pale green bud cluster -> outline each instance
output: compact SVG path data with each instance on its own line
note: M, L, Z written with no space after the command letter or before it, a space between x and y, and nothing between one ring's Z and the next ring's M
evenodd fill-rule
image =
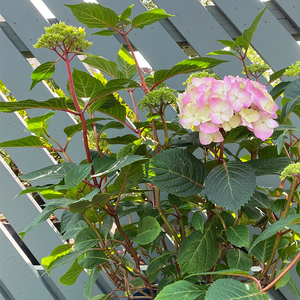
M138 106L141 109L151 107L159 107L163 105L175 104L177 99L175 95L174 94L176 91L167 87L161 87L161 88L151 91L145 96L143 98L139 103Z
M283 180L288 177L290 177L294 178L296 176L300 176L300 162L296 162L298 163L288 165L281 173L280 179Z
M298 61L294 64L293 64L286 69L284 73L284 75L289 76L287 77L294 76L300 76L300 61Z
M199 71L201 72L192 73L186 81L182 83L182 85L186 85L191 84L191 82L192 78L197 77L195 78L211 77L217 79L222 79L219 76L212 72L204 71Z
M59 22L49 27L45 27L46 33L42 35L34 46L36 48L43 48L54 49L60 46L63 49L63 43L68 50L69 46L70 48L67 52L75 52L83 50L87 50L93 43L85 40L86 34L84 28L79 27L77 28L71 25L66 25L65 22Z
M269 65L265 63L261 64L263 63L254 63L249 66L247 66L247 69L250 74L260 74L271 69ZM245 75L245 68L243 68L243 72Z

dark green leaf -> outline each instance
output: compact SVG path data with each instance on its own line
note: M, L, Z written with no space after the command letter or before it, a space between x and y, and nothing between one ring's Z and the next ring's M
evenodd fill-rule
M296 265L296 271L299 277L300 277L300 261L299 259Z
M264 194L257 191L256 190L253 196L252 196L250 200L247 204L248 206L253 207L266 208L270 208L270 202L267 196Z
M149 217L149 216L142 219L141 220L138 229L138 233L133 239L134 242L139 244L141 245L145 245L150 243L155 240L161 231L162 230L159 224L154 217Z
M105 251L97 250L92 250L88 252L87 252L85 258L79 261L79 265L86 269L91 269L95 268L101 264L108 262L109 259L106 256L104 252Z
M276 289L277 289L286 285L290 279L290 274L288 271L277 283L276 281L275 288ZM285 268L283 269L282 269L278 272L277 277L283 272Z
M124 144L126 145L139 139L138 138L137 136L131 134L127 134L122 136L117 136L113 138L104 138L102 139L106 141L110 144Z
M218 295L218 300L231 300L235 299L242 300L269 300L268 293L260 291L256 285L245 284L233 279L219 279L212 284L208 289L205 300L216 300L216 295Z
M75 261L64 275L59 278L59 281L61 284L69 286L74 284L76 281L79 275L80 275L84 268L79 265L78 264L77 260L75 260Z
M226 231L226 235L230 243L237 247L244 247L249 248L249 242L250 236L249 231L247 227L243 225L235 225L228 227ZM235 267L233 268L237 268L239 267Z
M298 105L296 104L300 103L300 90L299 88L299 93L297 97L293 98L294 99L290 101L285 104L282 109L280 117L283 123L287 123L286 122L290 116L293 111L293 109ZM286 95L286 91L285 93L285 97L287 97ZM300 85L300 80L299 83Z
M283 76L285 71L288 68L285 68L281 69L277 71L270 75L269 82L267 83L270 83Z
M237 161L233 161L231 162L225 163L214 168L208 175L205 182L205 189L207 197L210 201L215 203L219 206L222 206L237 213L238 209L242 206L249 201L255 190L256 186L255 172L251 166L245 163Z
M221 275L238 276L249 276L250 274L248 272L237 269L225 269L223 270L216 271L210 272L202 272L189 275L184 278L186 278L191 277L197 275Z
M52 76L55 70L55 63L58 61L53 61L55 62L48 62L44 63L39 66L33 71L31 76L32 80L32 84L30 88L30 92L34 86L39 82L43 80L47 79Z
M179 265L183 272L188 273L202 272L207 270L211 268L216 262L218 258L219 252L216 239L216 233L215 226L214 222L209 223L203 233L199 231L193 231L187 238L182 241L181 247L179 251L178 260Z
M103 126L103 127L101 131L102 132L103 132L108 129L123 129L125 126L121 123L117 121L111 121L109 122Z
M280 172L287 166L291 163L291 158L283 157L275 157L277 158L261 159L257 159L248 161L247 164L251 166L254 170L255 171L255 175L258 176L266 175Z
M93 207L93 203L87 200L80 200L75 202L70 205L70 211L73 213L77 213L77 212L81 213L85 213L87 209Z
M194 212L191 220L191 224L195 229L195 230L203 232L204 226L204 221L200 211L195 211L197 212Z
M251 252L261 263L264 263L268 261L272 252L275 240L275 236L260 242L254 246ZM254 236L254 238L257 238L257 236Z
M290 82L280 82L279 84L274 87L273 88L270 92L270 96L271 95L273 99L275 99L283 93L285 88Z
M150 262L148 266L146 273L147 274L155 273L157 270L158 269L163 267L168 261L173 254L169 251L165 251L157 257L150 260Z
M282 150L284 145L285 145L285 140L286 140L288 136L288 132L286 131L284 131L277 139L277 152L278 156L280 154Z
M226 256L228 265L231 268L236 268L240 270L249 271L253 264L252 259L247 256L247 254L242 251L238 249L231 249L227 252Z
M66 174L65 179L65 183L66 185L69 189L76 188L90 173L92 165L90 164L86 164L84 165L80 165L73 168Z
M297 284L293 278L290 278L290 279L287 283L286 285L287 287L291 292L297 299L300 299L300 293L298 284Z
M125 78L131 78L136 74L137 70L137 68L134 60L130 52L127 51L122 45L120 50L118 53L117 57L117 61L121 71Z
M285 87L284 96L284 97L288 99L292 99L299 98L300 94L300 78L297 79L291 82Z
M93 288L98 277L98 272L97 268L95 268L90 272L88 281L85 283L84 288L83 294L85 298L90 299L92 291Z
M69 211L70 210L65 210L62 215L61 220L61 233L65 232L67 230L76 223L84 220L81 214L74 214Z
M82 229L87 228L89 227L85 220L80 220L73 224L69 227L67 229L63 235L64 240L71 239L71 238L75 239L77 235Z
M152 158L150 162L150 170L151 174L150 181L162 190L178 196L189 196L201 192L206 174L206 170L204 165L197 158L187 151L177 148L173 149L169 149L160 153Z
M132 19L132 28L138 28L143 29L144 26L149 25L156 22L166 18L168 17L172 17L174 15L170 15L166 13L165 12L163 9L160 9L156 8L158 9L153 9L149 11L143 13L137 16Z
M74 242L74 247L75 251L86 250L88 250L95 246L99 241L99 240L96 234L93 230L93 229L89 227L87 228L83 228L77 235Z
M71 9L73 14L79 22L81 22L90 28L101 28L99 29L110 27L115 28L119 20L118 15L114 11L99 4L91 3L82 3L74 5L64 5Z
M100 233L106 238L108 236L113 224L113 218L111 216L107 216L104 220L101 226Z
M31 147L44 148L47 146L43 145L43 144L39 138L35 136L28 136L22 138L9 141L7 141L0 143L0 147L4 147L2 148L9 147Z

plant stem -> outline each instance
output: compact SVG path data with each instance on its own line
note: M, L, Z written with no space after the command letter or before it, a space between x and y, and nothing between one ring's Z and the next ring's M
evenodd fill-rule
M288 213L288 211L290 207L291 201L292 203L293 197L294 191L295 191L299 183L299 179L295 176L290 189L290 193L289 194L287 203L283 214L283 218L287 218L286 217Z
M169 148L168 147L169 136L168 135L168 131L165 118L164 113L163 113L159 116L161 116L162 123L164 132L165 140L165 149Z

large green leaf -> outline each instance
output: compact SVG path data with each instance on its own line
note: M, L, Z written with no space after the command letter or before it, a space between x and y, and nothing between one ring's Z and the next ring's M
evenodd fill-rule
M83 267L78 264L77 260L76 259L69 269L64 275L59 278L59 281L61 284L69 286L74 284L76 281L78 277L84 269Z
M255 172L251 166L245 163L237 161L233 161L231 162L225 163L214 168L208 175L205 182L205 188L206 194L209 200L215 203L219 206L224 207L237 213L238 209L242 206L249 201L255 190L256 186Z
M172 17L174 15L170 15L166 13L163 9L159 9L157 8L143 13L137 16L132 19L132 28L138 28L143 29L144 26L149 25L158 21L164 19L168 17Z
M238 46L240 46L244 48L244 49L248 49L249 46L253 36L258 26L258 24L267 8L266 6L257 16L249 28L244 31L242 35L236 38L235 43Z
M65 177L65 183L68 189L76 188L90 173L92 165L90 164L86 164L84 165L80 165L73 168L69 171L68 172Z
M290 279L287 283L286 285L287 287L296 298L300 300L300 295L299 286L293 278L290 278Z
M88 227L89 228L83 228L77 235L74 242L74 247L75 251L86 250L88 250L96 245L99 241L99 240L96 234L92 228Z
M261 241L265 240L269 238L275 234L279 231L292 224L299 223L300 223L300 216L298 215L290 215L285 218L282 218L268 227L266 230L261 233L257 239L253 242L249 251L254 248L254 246L258 244Z
M104 253L104 251L96 250L92 250L88 252L87 251L86 257L82 260L79 261L79 265L87 269L91 269L95 268L101 264L102 264L109 261L109 260Z
M64 178L69 171L77 166L75 163L62 163L60 164L54 165L40 169L20 176L23 180L29 181L34 180L42 180L59 179Z
M47 79L52 76L55 70L55 63L58 61L53 61L55 62L48 62L44 63L39 66L33 71L31 76L32 80L32 84L30 88L30 90L39 82L43 80Z
M247 204L250 207L269 208L270 208L271 205L269 200L267 196L264 194L257 191L256 190L253 196L252 196L250 200Z
M226 235L228 239L234 246L239 247L244 247L249 248L249 242L250 236L249 231L247 227L243 225L234 225L227 228L226 233Z
M80 221L84 221L84 220L81 214L78 213L76 214L71 213L69 210L65 210L62 215L61 218L61 233L65 232L67 230L76 223Z
M134 60L130 52L127 51L122 44L121 48L118 53L117 57L117 61L121 71L124 76L125 77L130 79L131 78L136 74L137 70L137 68Z
M170 284L163 288L163 289L158 295L155 299L158 300L182 299L189 300L203 300L206 292L207 288L206 286L197 285L184 280L180 280L172 284Z
M249 271L253 264L253 263L252 259L248 257L246 253L238 249L231 249L227 252L226 256L228 265L231 268L236 268L240 270Z
M248 272L237 269L224 269L224 270L208 272L202 272L198 273L198 272L187 276L184 278L194 277L192 276L199 275L220 275L237 276L249 276L250 274Z
M105 28L109 27L116 28L119 18L117 14L114 11L99 4L91 3L81 3L74 5L64 5L71 9L73 14L79 22L81 22L90 28Z
M157 84L162 82L169 78L170 78L179 74L184 74L215 67L216 66L222 63L226 62L227 61L212 58L204 57L198 57L200 58L196 58L184 60L178 63L170 69L169 70L163 69L165 70L159 70L154 73L154 82L157 86Z
M288 102L283 106L280 117L283 123L286 123L289 118L291 114L295 108L300 102L300 94L292 100Z
M218 295L218 300L269 300L268 294L263 292L258 289L256 285L251 284L245 284L233 279L219 279L212 284L208 289L207 293L204 300L216 300L216 295Z
M256 176L260 176L270 174L281 172L284 168L290 164L292 159L291 158L283 157L277 157L275 158L260 159L252 160L248 161L247 164L248 164L254 169L255 173Z
M164 252L155 258L151 259L148 267L146 273L147 274L155 273L157 270L158 269L163 267L168 261L173 254L169 251L164 251Z
M35 136L28 136L22 138L9 141L7 141L0 143L0 147L4 147L2 148L9 147L31 147L44 148L47 146L43 145L43 144L39 138Z
M273 88L270 92L270 94L274 100L278 97L283 93L285 88L290 82L290 81L286 82L281 82L275 86Z
M197 212L194 212L191 220L191 224L195 229L196 230L203 232L204 226L204 221L202 215L200 211L195 211Z
M41 101L31 100L31 99L15 102L0 102L0 111L8 113L10 113L21 110L24 110L36 108L41 108L59 110L65 111L69 109L68 108L65 98L53 98L45 101Z
M199 231L195 231L191 234L182 242L181 247L179 251L178 260L179 265L183 272L187 273L191 273L202 272L209 270L216 262L218 258L219 253L219 249L217 245L215 223L211 221L206 227L203 233Z
M285 98L290 99L294 99L299 97L300 95L300 78L297 79L291 82L285 87L284 94Z
M145 245L150 243L156 239L156 238L162 230L159 224L156 220L155 218L148 216L140 220L140 222L137 235L133 238L133 241L141 245Z
M95 268L90 272L88 281L85 283L84 288L83 294L85 298L90 299L92 291L93 288L98 277L98 272L97 268Z
M269 82L267 83L270 83L283 76L287 68L282 68L284 69L281 69L277 71L270 75Z
M43 134L46 132L49 125L49 122L51 118L55 113L56 112L50 112L52 113L48 113L41 116L31 118L27 120L27 129L32 132L34 133Z
M94 55L90 55L90 54L82 61L92 67L96 68L97 69L101 72L106 74L114 78L119 78L121 77L121 73L118 68L118 65L114 62L106 59L100 56Z
M74 239L75 239L78 233L83 229L89 227L85 220L81 220L79 221L78 221L71 226L67 228L67 229L63 235L63 239L65 240L73 238Z
M194 156L190 152L177 148L175 149L169 149L160 153L152 158L149 165L150 173L150 180L155 186L159 187L162 191L171 193L178 196L190 196L201 192L206 174L205 166Z
M277 289L286 285L290 279L290 274L288 271L275 285L275 289ZM280 272L279 271L277 277L283 272L285 268L283 269L281 269Z
M138 137L132 134L126 134L122 136L117 136L113 138L105 138L104 140L108 142L110 144L123 144L127 145L133 142L138 140Z

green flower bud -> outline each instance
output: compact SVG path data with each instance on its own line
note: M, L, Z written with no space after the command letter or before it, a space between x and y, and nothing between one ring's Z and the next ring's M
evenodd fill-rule
M286 69L284 75L289 76L287 77L294 76L300 76L300 61L298 61L294 64L293 64Z
M271 69L269 65L265 63L261 64L263 63L254 63L249 66L247 66L247 69L250 74L260 74ZM245 68L243 68L243 72L245 75Z
M288 177L290 177L294 178L295 176L300 177L300 162L296 162L298 163L288 165L281 173L280 179L283 180Z

